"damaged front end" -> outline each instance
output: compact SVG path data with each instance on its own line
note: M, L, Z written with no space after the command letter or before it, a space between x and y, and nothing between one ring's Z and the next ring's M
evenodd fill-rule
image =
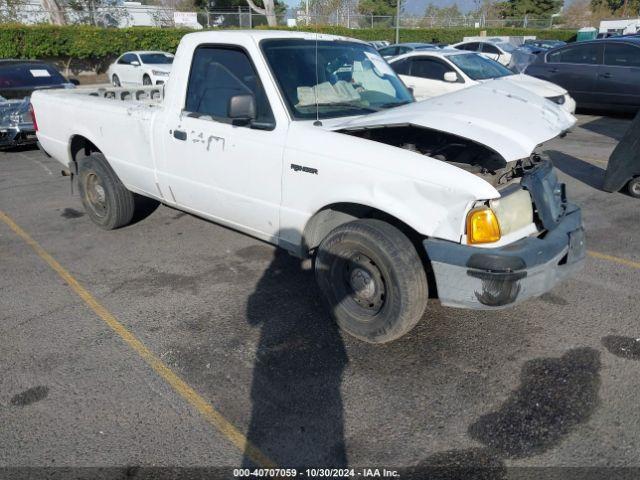
M503 246L494 248L483 248L435 239L426 239L423 243L431 262L441 303L448 306L479 309L504 308L547 292L582 266L585 256L585 242L580 209L567 201L564 184L560 183L550 162L533 155L531 165L521 170L520 186L530 193L534 207L534 220L538 230L538 234L525 237Z
M524 168L530 168L533 164L531 159L517 160L508 162L498 153L485 145L457 135L424 127L408 124L404 125L383 126L344 130L342 133L408 150L458 167L481 178L498 189L510 183L513 179L521 176Z
M29 144L34 144L37 140L32 118L29 107L30 103L28 97L21 100L8 100L0 97L0 148L4 148Z

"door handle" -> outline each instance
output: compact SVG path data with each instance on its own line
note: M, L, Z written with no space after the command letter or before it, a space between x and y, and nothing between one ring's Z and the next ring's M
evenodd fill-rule
M603 74L598 75L602 78L604 78L608 79L612 77L611 73L607 72Z
M187 137L187 135L186 131L176 130L174 130L173 133L174 138L175 138L182 141L186 141Z

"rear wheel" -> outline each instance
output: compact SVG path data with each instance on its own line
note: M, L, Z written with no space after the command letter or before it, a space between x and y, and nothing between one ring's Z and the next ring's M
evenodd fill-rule
M106 230L115 229L126 225L131 222L135 209L135 199L134 194L126 189L101 153L93 153L80 161L79 167L79 188L82 202L88 215L94 223Z
M150 77L148 75L144 75L143 78L143 85L147 86L151 86L152 85L152 81Z
M413 245L403 233L388 223L373 219L362 219L339 226L328 235L319 246L315 264L316 279L333 316L340 327L353 336L371 343L384 343L397 339L411 330L423 316L428 299L428 286L423 264Z
M640 198L640 177L636 177L632 179L631 179L627 185L627 190L629 194L633 197L638 198Z
M119 77L115 74L113 74L112 79L112 85L115 87L120 87L121 85L121 83Z

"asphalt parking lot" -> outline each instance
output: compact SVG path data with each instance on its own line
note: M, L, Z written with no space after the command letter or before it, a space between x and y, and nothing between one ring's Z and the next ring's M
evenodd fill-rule
M432 302L419 326L400 340L381 346L368 345L338 332L323 309L309 265L252 238L164 206L133 225L110 233L96 228L85 215L78 196L70 196L69 179L60 176L60 165L33 149L0 153L0 466L235 467L269 463L280 466L352 466L406 470L406 477L426 466L488 466L494 468L491 478L508 478L521 467L640 467L640 348L638 320L640 313L640 201L623 194L610 194L599 190L608 157L630 120L580 114L580 126L566 137L546 145L572 200L582 206L590 256L583 271L548 294L507 311L481 312L446 309Z

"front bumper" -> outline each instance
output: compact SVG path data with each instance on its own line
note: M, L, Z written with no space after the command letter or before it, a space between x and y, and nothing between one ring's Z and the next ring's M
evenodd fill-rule
M441 303L447 306L477 309L497 309L512 306L529 298L538 296L550 290L557 284L580 269L585 260L585 243L580 208L569 204L565 215L559 223L543 237L527 237L508 245L493 249L473 247L436 239L427 239L422 242L431 262Z
M32 124L24 124L26 125L21 125L5 127L0 127L0 148L14 147L15 146L36 144L37 140L36 134Z

